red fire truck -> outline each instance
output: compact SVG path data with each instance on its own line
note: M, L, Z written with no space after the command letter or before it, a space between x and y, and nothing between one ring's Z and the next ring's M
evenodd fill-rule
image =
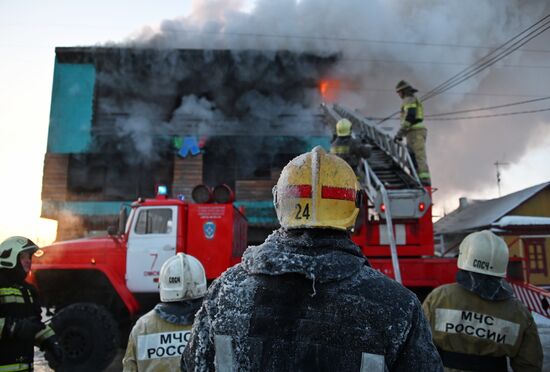
M46 307L56 310L52 322L66 350L69 369L96 371L101 370L109 364L136 317L158 302L158 280L160 267L167 258L179 252L192 255L202 262L209 280L213 280L229 267L239 262L247 241L247 222L242 211L233 206L231 189L222 186L214 189L214 198L205 186L198 186L193 192L194 203L167 197L166 187L160 187L156 198L135 201L128 209L121 209L118 229L113 229L107 237L82 239L57 243L39 250L36 254L30 279L38 288ZM371 157L363 163L360 172L366 207L362 209L352 238L362 249L373 267L402 283L423 298L432 288L455 281L456 258L435 257L431 204L431 189L422 186L406 148L379 130L356 113L337 105L322 105L326 120L334 122L344 117L353 122L356 134L373 146ZM548 298L548 293L531 288L527 283L515 282L514 288L526 292L535 291L537 298ZM532 311L538 311L529 301L524 301Z
M160 268L165 259L182 251L199 259L205 268L207 279L213 280L229 267L239 262L247 244L247 222L242 211L233 206L229 189L225 187L215 190L219 203L191 203L178 199L167 198L165 186L159 186L160 191L155 199L140 199L129 206L130 214L125 207L121 209L118 229L110 229L109 236L60 242L36 251L29 280L36 285L46 308L56 310L52 322L66 351L68 370L91 371L100 371L110 363L127 335L132 324L140 314L151 309L158 301L158 281ZM200 198L204 193L205 187L199 186L193 192Z

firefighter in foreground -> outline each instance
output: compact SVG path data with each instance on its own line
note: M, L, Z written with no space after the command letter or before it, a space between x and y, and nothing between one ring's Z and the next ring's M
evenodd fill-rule
M361 173L360 167L361 159L369 157L371 150L370 146L364 144L358 139L352 138L352 123L347 119L343 118L338 121L336 125L336 136L331 145L331 153L339 156L346 161L357 174Z
M401 80L396 87L396 91L402 100L401 111L401 126L394 139L400 142L405 137L407 142L407 146L411 155L416 168L417 173L422 183L427 186L431 185L430 175L427 160L426 151L427 129L423 122L424 116L422 104L415 95L417 91L408 82Z
M296 157L285 166L274 190L274 203L281 228L273 232L264 243L246 250L241 263L230 268L212 284L194 323L191 338L182 358L182 370L195 371L409 371L442 371L441 360L432 342L430 329L422 312L420 303L412 292L370 267L359 247L350 240L349 230L354 223L362 197L353 171L345 161L317 147L311 151Z
M7 239L0 244L0 371L33 371L34 345L39 346L43 350L51 368L55 369L59 368L63 360L63 351L52 328L41 321L41 308L36 290L24 280L31 268L33 254L38 248L32 241L24 237L15 236Z
M192 256L179 253L166 261L162 266L160 272L160 296L161 302L152 310L139 319L131 331L125 355L123 359L123 371L174 371L179 369L181 355L189 338L192 324L196 313L200 306L207 289L207 283L204 269L201 263Z
M424 301L423 308L431 324L435 344L437 345L446 369L474 371L507 371L507 356L514 371L541 371L543 355L536 325L531 314L521 302L515 298L511 287L505 280L509 254L507 246L503 239L486 230L468 235L463 241L459 248L457 283L442 286L432 291Z

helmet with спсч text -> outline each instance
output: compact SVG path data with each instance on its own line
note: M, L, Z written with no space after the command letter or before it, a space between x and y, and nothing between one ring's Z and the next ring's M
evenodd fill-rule
M464 270L497 277L505 277L507 269L509 254L508 247L502 238L487 230L471 233L463 240L459 247L459 255L457 263L458 268Z
M330 228L342 230L347 230L353 227L358 214L362 196L355 174L346 161L335 155L327 153L321 146L317 146L310 152L300 155L292 160L283 168L277 184L273 190L275 207L278 219L282 227L287 229L306 228Z
M204 267L195 257L181 253L169 258L161 267L159 276L160 298L162 302L173 302L201 298L207 293L207 282Z

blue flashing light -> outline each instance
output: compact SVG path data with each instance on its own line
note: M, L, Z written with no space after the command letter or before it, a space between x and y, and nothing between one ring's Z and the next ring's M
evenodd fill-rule
M165 185L159 185L157 188L157 195L167 195L168 191L167 186Z

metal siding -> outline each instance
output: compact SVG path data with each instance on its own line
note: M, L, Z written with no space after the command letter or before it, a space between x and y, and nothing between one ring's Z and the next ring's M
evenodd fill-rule
M47 152L54 153L80 153L85 152L91 140L91 130L93 110L94 87L96 74L95 67L91 64L69 64L59 63L56 59L53 84Z

